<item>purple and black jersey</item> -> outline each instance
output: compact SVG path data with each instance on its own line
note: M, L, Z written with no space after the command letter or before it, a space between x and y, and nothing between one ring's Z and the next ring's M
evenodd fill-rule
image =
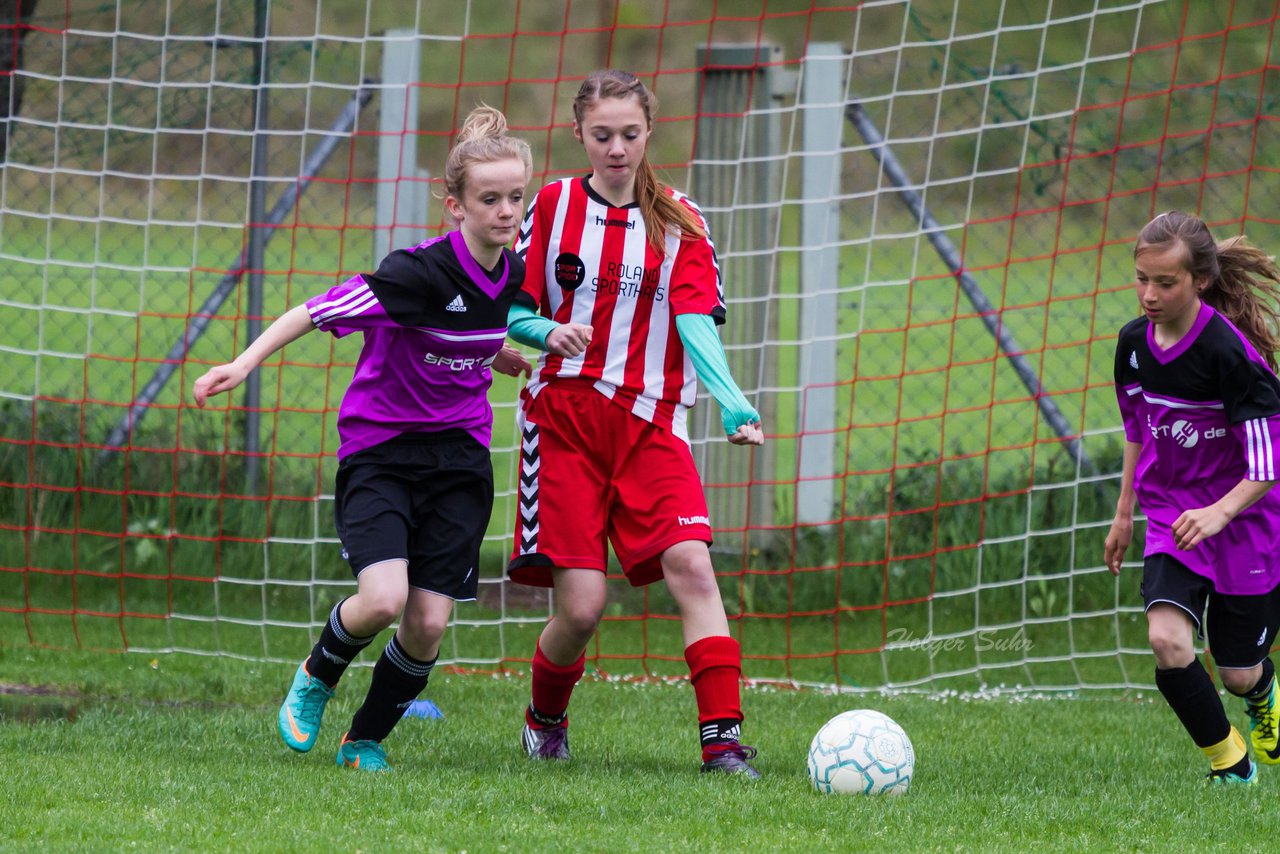
M1134 481L1139 506L1149 519L1145 555L1169 554L1193 571L1212 580L1218 593L1233 595L1267 594L1280 582L1280 492L1272 491L1240 514L1221 531L1187 552L1178 550L1170 528L1183 511L1208 506L1223 497L1242 480L1276 481L1280 460L1280 381L1242 333L1225 317L1203 304L1192 329L1168 351L1156 344L1153 327L1145 317L1130 322L1120 331L1115 362L1115 385L1127 441L1141 445Z
M408 249L390 252L374 274L358 275L306 302L314 326L339 338L359 330L366 337L350 384L339 409L340 459L405 433L463 429L488 448L493 414L486 395L492 381L490 365L504 342L508 310L523 281L524 263L507 248L495 270L488 273L473 259L460 233L455 231Z

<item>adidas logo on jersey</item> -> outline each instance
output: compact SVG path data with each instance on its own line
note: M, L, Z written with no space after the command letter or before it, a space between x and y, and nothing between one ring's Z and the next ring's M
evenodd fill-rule
M461 298L459 293L445 308L446 311L455 312L466 312L467 308Z
M1139 368L1136 351L1131 351L1129 363L1132 368L1136 370Z

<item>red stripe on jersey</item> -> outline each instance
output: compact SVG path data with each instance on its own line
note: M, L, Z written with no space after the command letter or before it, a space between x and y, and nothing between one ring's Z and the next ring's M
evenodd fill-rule
M616 278L618 265L623 263L624 251L628 229L624 227L594 224L601 237L598 262L593 267L588 260L587 278L581 287L594 294L592 314L593 339L584 359L582 375L599 378L605 375L605 370L609 360L610 342L614 333L613 318L618 295L609 293L608 282ZM606 222L615 220L626 222L630 219L627 210L605 207L602 214ZM581 216L585 227L588 214ZM584 247L584 255L591 247ZM587 199L584 191L582 198ZM593 346L598 343L604 346Z
M627 358L624 368L624 387L631 389L645 389L649 363L660 354L649 353L651 323L655 306L654 300L635 299L632 303L634 307L631 322ZM630 246L629 258L638 251L643 253L643 268L645 272L641 276L641 287L647 282L650 275L649 271L659 269L663 260L653 249L644 230L640 210L634 209L630 211L632 221L638 221L636 232L628 231ZM670 426L669 418L662 426ZM642 241L640 248L636 246L637 241ZM664 318L662 322L670 322Z
M550 197L543 212L545 227L540 236L544 243L549 239L557 223L557 213L562 203L567 204L567 211L560 221L563 231L557 253L571 252L579 254L583 230L584 214L587 198L565 180L553 185L559 190ZM559 323L570 323L572 319L576 290L565 290L554 280L547 284L548 301L543 310ZM561 375L564 371L564 357L547 353L544 364L539 373L539 378L545 380ZM557 258L547 258L546 268L552 269ZM568 371L567 375L577 375L577 371ZM567 193L566 199L560 197Z

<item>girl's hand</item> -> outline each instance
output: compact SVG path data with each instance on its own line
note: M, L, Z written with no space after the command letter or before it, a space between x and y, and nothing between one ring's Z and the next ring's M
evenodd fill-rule
M1207 538L1221 531L1231 519L1230 515L1215 505L1184 511L1173 524L1172 531L1179 550L1190 550Z
M548 334L546 341L547 351L553 354L568 358L573 358L584 352L591 341L593 328L588 325L572 323L567 323L559 326Z
M515 348L505 343L491 364L491 369L508 376L517 377L523 374L526 378L530 376L533 365Z
M1106 566L1113 575L1119 575L1124 555L1132 540L1133 532L1133 523L1132 518L1122 518L1117 516L1112 525L1105 542L1104 550Z
M765 437L762 428L759 422L755 421L740 426L734 434L728 436L728 441L733 444L738 445L764 445Z
M221 393L231 391L243 382L249 372L234 363L230 363L212 368L194 382L193 395L196 403L200 408L204 406L209 397Z

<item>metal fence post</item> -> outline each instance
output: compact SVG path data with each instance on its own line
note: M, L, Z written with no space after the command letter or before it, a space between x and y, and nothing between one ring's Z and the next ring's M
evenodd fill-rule
M766 342L776 337L777 319L771 302L780 182L781 117L774 107L776 75L783 54L780 46L751 43L710 45L698 48L696 62L702 73L696 148L692 171L692 194L706 217L717 252L729 307L728 320L721 332L732 372L747 396L759 409L767 436L777 423L772 391L778 367L768 356ZM712 521L717 530L716 551L740 549L742 535L749 534L752 543L763 543L774 520L775 452L771 443L752 451L726 444L716 404L708 401L694 419L692 435L708 437L694 452L705 482L715 487L706 490Z
M800 397L796 521L802 523L832 522L835 490L836 370L838 319L840 191L841 142L848 57L839 43L810 43L802 64L800 87L803 157L801 168L801 222L799 368Z
M423 231L427 222L429 193L428 171L417 166L417 147L419 100L417 84L420 80L420 42L414 29L394 29L386 31L383 43L375 215L372 269L392 250L414 246L425 237Z

